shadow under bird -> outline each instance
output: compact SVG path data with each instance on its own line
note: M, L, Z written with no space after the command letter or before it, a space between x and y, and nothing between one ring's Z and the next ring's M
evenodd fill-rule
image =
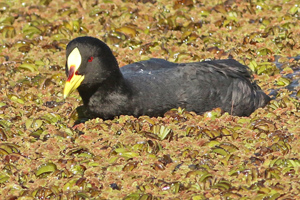
M73 40L67 45L66 54L67 58L66 67L66 73L68 77L64 89L64 98L77 89L83 101L83 114L88 118L94 118L99 117L103 119L112 119L116 116L123 115L132 115L136 117L143 115L147 115L151 117L162 116L171 109L180 107L200 114L213 109L219 107L230 114L240 116L248 116L258 108L264 106L270 101L270 97L263 92L257 84L253 82L251 74L248 67L232 59L217 60L187 63L174 63L161 59L154 58L147 60L134 63L119 68L118 63L110 48L103 42L97 38L89 37L78 37Z

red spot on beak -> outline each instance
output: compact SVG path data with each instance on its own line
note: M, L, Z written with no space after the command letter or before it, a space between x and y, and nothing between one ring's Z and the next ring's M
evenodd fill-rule
M74 76L75 66L73 65L71 66L70 67L68 77L67 82L70 82L73 76Z

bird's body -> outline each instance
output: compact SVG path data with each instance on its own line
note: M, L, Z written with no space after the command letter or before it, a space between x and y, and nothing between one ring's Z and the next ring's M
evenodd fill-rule
M170 109L181 107L189 111L193 111L199 114L220 107L231 114L241 116L249 116L256 108L265 106L271 99L256 84L252 82L251 75L247 67L232 59L187 63L172 63L162 59L152 59L138 62L119 68L117 62L110 49L102 42L96 38L86 37L81 37L71 41L67 48L67 58L72 57L81 56L80 65L75 67L79 75L83 75L84 79L79 85L78 90L83 100L85 112L85 115L89 118L99 117L105 119L110 119L120 115L132 115L137 117L142 115L155 116L161 116ZM72 65L67 63L66 70L70 81L72 77L69 72ZM73 53L75 48L79 49L79 53Z

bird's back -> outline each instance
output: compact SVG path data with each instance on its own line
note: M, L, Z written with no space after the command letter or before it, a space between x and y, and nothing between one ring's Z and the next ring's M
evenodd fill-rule
M167 111L172 108L183 107L190 111L194 111L199 114L217 107L220 107L231 114L243 116L249 115L256 109L263 106L269 101L269 97L260 90L259 86L251 82L251 74L247 67L232 59L224 60L219 60L189 63L172 63L162 59L152 59L143 61L124 66L120 69L125 79L132 89L132 104L127 106L136 106L134 115L141 115L145 114L155 116L163 115Z

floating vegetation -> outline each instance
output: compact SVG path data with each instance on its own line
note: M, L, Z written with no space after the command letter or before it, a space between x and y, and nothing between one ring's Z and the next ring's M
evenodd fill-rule
M300 143L300 105L299 16L300 12L299 3L293 0L278 1L264 0L242 1L199 1L185 0L167 1L163 0L65 1L61 0L19 1L4 0L0 5L0 33L1 37L0 58L0 194L8 199L191 199L297 199L299 195ZM175 108L167 112L164 117L152 118L145 116L137 118L130 116L120 116L112 120L93 119L88 121L81 119L80 96L74 92L67 101L63 100L63 87L65 78L65 47L72 38L88 35L104 40L111 47L121 66L140 60L154 57L179 62L201 61L207 59L220 59L233 58L248 66L260 87L274 98L266 107L257 110L248 117L232 116L218 108L199 115L181 108Z

